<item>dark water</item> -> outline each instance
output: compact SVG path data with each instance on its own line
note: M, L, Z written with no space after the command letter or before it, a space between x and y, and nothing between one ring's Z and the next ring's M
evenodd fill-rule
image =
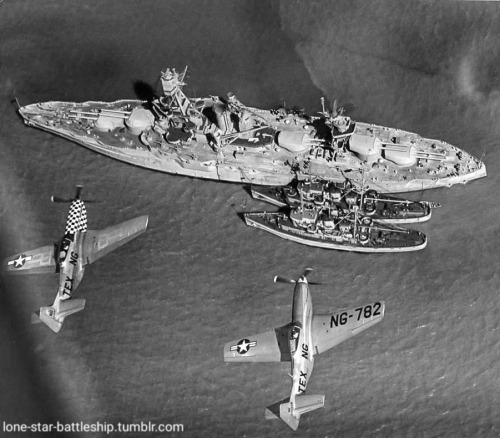
M264 421L264 408L290 393L289 364L223 364L222 347L226 341L286 323L290 319L292 288L271 283L275 274L296 276L307 266L315 267L314 279L325 284L312 289L315 309L324 312L384 298L387 308L384 322L317 358L309 392L326 394L325 408L302 417L299 436L454 436L498 436L500 432L500 338L499 322L499 215L500 7L496 2L200 1L4 1L0 3L0 222L2 256L48 244L61 236L68 206L50 203L50 195L71 196L75 184L84 184L86 195L104 202L88 205L89 227L98 229L148 212L151 226L146 234L88 268L77 294L88 299L85 311L69 318L57 336L41 325L29 326L30 313L54 300L56 277L3 278L1 286L0 420L9 423L32 422L183 423L186 436L295 436L284 423ZM412 194L413 198L442 202L430 222L419 226L430 238L426 250L411 254L364 255L333 252L299 246L245 226L236 213L266 208L251 199L241 186L156 173L117 162L49 134L25 127L15 111L14 96L23 104L49 100L108 100L136 97L138 82L157 89L160 69L189 66L187 95L234 94L246 104L267 107L283 103L319 111L321 95L346 107L353 118L407 129L452 143L485 160L489 177L461 187Z

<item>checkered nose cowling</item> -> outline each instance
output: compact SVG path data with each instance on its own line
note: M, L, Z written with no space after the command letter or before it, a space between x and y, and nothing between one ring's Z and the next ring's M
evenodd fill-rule
M74 233L77 231L87 231L87 215L85 206L82 200L78 199L73 201L70 208L66 225L65 233Z

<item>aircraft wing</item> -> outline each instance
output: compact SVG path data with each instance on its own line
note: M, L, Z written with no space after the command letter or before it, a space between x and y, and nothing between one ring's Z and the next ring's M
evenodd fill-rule
M92 263L143 233L146 230L148 222L148 216L142 216L99 231L93 230L87 230L85 239L83 243L83 249L84 265Z
M8 258L3 261L3 269L9 274L31 274L56 273L56 264L54 256L54 245L42 247L15 255Z
M312 337L314 348L314 354L319 354L324 352L357 334L378 323L383 319L385 310L385 303L382 301L364 305L356 308L338 311L332 314L314 314L312 324Z
M291 324L286 325L264 333L240 338L225 344L224 349L224 362L274 362L291 361L289 341L290 337Z

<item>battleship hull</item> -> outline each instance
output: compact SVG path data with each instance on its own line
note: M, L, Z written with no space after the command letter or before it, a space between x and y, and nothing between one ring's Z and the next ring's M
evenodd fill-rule
M165 96L150 102L123 100L112 102L91 101L82 103L62 102L45 102L22 107L18 110L26 124L65 138L94 151L124 162L156 171L207 179L259 185L282 186L294 181L314 177L341 183L346 177L355 182L363 181L370 188L386 193L414 191L439 187L447 187L485 176L486 171L483 163L459 149L444 142L423 138L410 132L357 122L341 117L348 125L346 133L341 133L324 118L310 117L293 113L264 110L245 106L233 97L227 100L213 97L194 99L187 98L181 91L182 82L175 71L168 71L163 75Z
M368 227L360 227L358 231L353 233L339 234L325 232L311 231L294 225L287 215L279 212L274 213L263 212L259 213L244 213L246 225L266 231L283 239L310 246L326 249L368 253L409 252L425 249L427 241L426 235L418 231L386 226L382 228L376 226Z

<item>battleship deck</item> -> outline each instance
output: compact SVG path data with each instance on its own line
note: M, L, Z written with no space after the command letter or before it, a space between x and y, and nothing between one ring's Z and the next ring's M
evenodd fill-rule
M362 195L352 188L343 187L344 183L331 188L331 183L303 181L279 187L273 186L251 186L251 193L253 198L281 207L294 207L305 204L334 206L345 214L356 211L362 214L370 216L374 221L391 224L399 224L425 222L431 218L433 208L440 206L440 204L423 201L411 201L384 194L379 194L371 189ZM313 189L308 193L303 192L304 187ZM335 191L335 197L329 192Z
M370 188L386 193L403 192L450 186L486 176L485 164L459 149L442 141L427 139L411 132L360 122L353 122L348 118L339 116L330 120L287 112L272 111L243 106L237 99L208 98L189 99L180 90L181 82L177 82L177 89L152 102L125 100L110 102L91 101L80 103L54 101L29 105L18 109L25 123L63 137L92 150L124 162L158 171L200 178L259 185L285 185L296 179L300 180L315 177L334 182L343 182L346 177L356 182L363 181ZM167 71L162 78L166 81L176 79L178 74ZM347 125L345 132L334 126L336 120Z
M359 231L366 234L363 243L352 232L349 236L308 231L294 225L287 214L279 212L272 213L263 212L259 213L245 213L244 217L247 225L266 231L284 239L305 245L327 249L369 253L410 252L425 249L428 240L424 234L416 230L391 227L371 226Z

